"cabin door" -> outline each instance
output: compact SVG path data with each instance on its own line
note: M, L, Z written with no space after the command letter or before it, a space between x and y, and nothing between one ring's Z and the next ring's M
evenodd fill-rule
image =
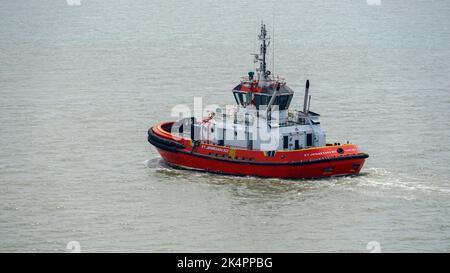
M254 149L253 148L253 140L252 135L250 132L248 135L247 145L247 149L250 150Z

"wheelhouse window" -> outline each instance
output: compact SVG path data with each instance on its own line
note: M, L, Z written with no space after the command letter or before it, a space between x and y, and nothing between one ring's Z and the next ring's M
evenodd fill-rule
M288 109L293 95L281 95L276 97L274 104L279 106L279 111Z
M250 104L251 102L251 95L249 93L243 92L233 92L234 94L235 99L237 104L244 106L246 106Z
M255 97L253 102L252 101L251 94L246 92L240 92L234 91L233 93L237 104L244 106L254 103L256 107L258 110L263 109L265 109L260 106L266 106L270 103L271 95L265 94L254 94ZM293 96L292 94L287 94L289 95L278 95L275 99L273 105L278 105L279 110L286 110L288 109Z
M288 109L293 95L278 95L275 99L273 105L278 105L278 109L280 110L284 110ZM255 97L256 108L259 110L263 104L264 105L266 106L269 104L271 97L270 95L258 94Z
M256 107L259 111L261 105L265 105L267 106L270 100L270 97L267 95L260 94L256 94L255 97L255 101Z
M233 92L234 97L237 104L240 104L239 95L238 97L238 92Z

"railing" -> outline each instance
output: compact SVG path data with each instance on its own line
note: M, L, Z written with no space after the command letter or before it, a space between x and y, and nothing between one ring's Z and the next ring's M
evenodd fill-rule
M228 109L217 109L213 118L214 120L219 121L224 121L225 118L227 122L231 122L237 124L243 124L248 120L249 125L253 124L257 118L259 118L265 121L267 120L266 111L262 110L250 109L245 109L245 111L240 111L239 107ZM318 117L307 115L300 111L295 110L293 111L289 111L287 117L278 117L274 116L270 119L272 123L279 123L279 126L283 127L286 126L299 125L303 125L318 124L319 122Z
M280 84L282 86L286 84L286 82L285 78L278 76L273 79L261 80L259 81L263 81L266 83L270 86L275 86L278 84ZM248 84L253 83L256 85L259 83L257 79L249 80L251 79L247 76L243 76L240 81L242 82L240 83L244 83Z

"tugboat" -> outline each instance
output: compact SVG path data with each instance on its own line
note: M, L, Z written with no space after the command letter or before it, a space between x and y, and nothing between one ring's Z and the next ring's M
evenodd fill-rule
M270 40L267 34L266 27L262 22L259 37L260 43L260 53L254 54L255 62L259 62L259 67L241 79L240 83L232 90L237 105L230 107L217 109L205 118L186 117L177 121L165 122L155 125L148 130L148 141L155 146L168 165L174 167L223 174L272 178L315 178L354 175L359 174L368 155L360 151L356 144L326 143L326 135L321 127L318 114L310 110L309 80L306 81L303 110L288 110L294 93L283 78L272 76L266 65L266 55Z

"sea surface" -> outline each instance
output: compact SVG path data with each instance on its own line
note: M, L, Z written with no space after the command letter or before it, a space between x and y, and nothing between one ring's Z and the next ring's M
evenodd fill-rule
M404 0L216 1L80 0L42 0L0 1L0 252L181 252L450 252L450 1L432 1ZM251 54L257 50L256 38L261 20L266 23L272 38L268 65L274 74L284 76L295 93L292 107L301 108L305 80L311 80L311 110L319 113L329 142L353 142L370 155L360 176L317 180L288 180L225 176L171 169L164 164L157 152L146 140L147 129L159 121L173 120L171 108L180 104L193 105L194 97L201 97L204 104L233 104L231 89L254 67Z

